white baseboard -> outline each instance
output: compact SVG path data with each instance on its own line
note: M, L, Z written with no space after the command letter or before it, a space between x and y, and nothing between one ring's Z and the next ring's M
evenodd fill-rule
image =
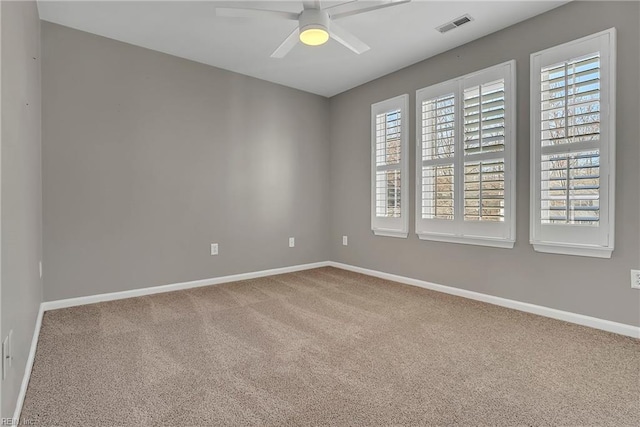
M42 314L45 311L82 305L187 289L213 285L305 270L327 266L331 266L393 281L488 303L577 324L636 338L640 338L640 327L611 321L537 305L480 293L458 288L433 283L421 280L331 261L319 262L232 275L139 289L52 301L42 302L37 327L39 331Z
M45 311L95 303L129 298L181 290L213 285L282 274L328 266L330 262L326 261L265 270L225 276L214 278L150 287L118 292L109 293L59 300L43 302L42 306Z
M42 322L44 310L41 303L37 317L33 335L23 378L19 392L15 410L14 413L13 420L20 420L21 413L33 366ZM20 425L19 421L16 425Z
M555 319L636 338L640 338L640 327L606 320L551 308L489 295L463 289L446 286L406 277L331 261L329 265L334 267L401 283L420 287L457 296L488 303L538 315Z

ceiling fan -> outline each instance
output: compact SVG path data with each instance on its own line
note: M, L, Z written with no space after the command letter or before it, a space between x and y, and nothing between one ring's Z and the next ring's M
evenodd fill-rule
M322 45L332 38L357 54L361 54L371 48L355 36L334 22L346 17L360 14L387 7L407 3L412 0L392 0L363 2L363 7L353 9L354 0L348 1L327 7L323 7L320 0L314 1L302 1L303 9L300 13L282 11L247 8L223 7L216 7L216 15L226 17L239 17L272 18L298 21L298 25L294 30L270 56L274 58L283 58L300 41L306 45L315 46Z

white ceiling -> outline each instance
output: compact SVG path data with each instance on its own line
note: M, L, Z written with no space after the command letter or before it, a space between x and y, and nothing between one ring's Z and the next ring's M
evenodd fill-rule
M359 56L332 40L323 46L311 47L299 44L283 60L269 57L296 25L296 21L216 17L215 5L250 7L300 12L302 7L301 1L55 1L39 0L38 5L41 19L121 41L329 97L554 8L568 1L481 1L434 1L420 0L342 19L339 24L369 45L371 49ZM468 12L475 20L444 35L434 28ZM326 5L341 3L327 0Z

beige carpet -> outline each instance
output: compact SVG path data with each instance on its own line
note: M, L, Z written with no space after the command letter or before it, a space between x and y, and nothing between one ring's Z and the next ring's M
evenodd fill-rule
M640 344L638 340L332 268L321 269L202 288L46 312L22 416L36 425L101 426L328 425L351 426L404 425L589 425L640 426Z

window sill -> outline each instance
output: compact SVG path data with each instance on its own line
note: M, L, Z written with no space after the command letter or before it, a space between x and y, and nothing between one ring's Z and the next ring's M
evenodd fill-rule
M531 242L535 251L539 252L557 254L588 257L605 258L611 258L613 248L609 247L582 245L570 245L547 242Z
M422 233L417 236L422 240L428 240L442 242L463 244L494 247L510 249L514 247L515 240L507 239L496 239L479 237L465 236L459 236L443 234Z
M376 229L372 229L373 233L377 236L390 237L403 238L407 238L408 236L408 232L392 230Z

